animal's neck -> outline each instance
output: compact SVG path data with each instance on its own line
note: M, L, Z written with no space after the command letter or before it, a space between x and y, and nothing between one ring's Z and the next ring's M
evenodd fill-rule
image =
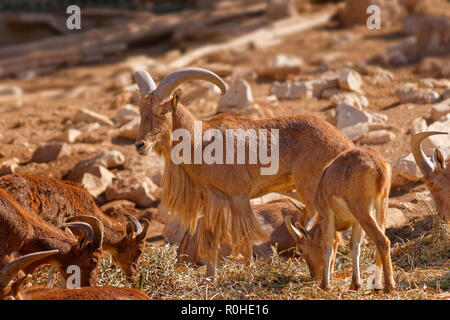
M173 112L172 116L173 120L172 125L172 131L178 129L185 129L189 131L192 135L194 128L194 122L197 120L194 115L191 114L188 109L187 109L183 106L180 103L175 109Z

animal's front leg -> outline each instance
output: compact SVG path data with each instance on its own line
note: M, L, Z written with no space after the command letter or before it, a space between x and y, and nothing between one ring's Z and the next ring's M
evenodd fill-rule
M321 286L322 289L326 290L330 289L330 274L331 266L333 258L334 240L334 215L333 211L329 208L329 213L324 218L323 225L323 255L324 263L323 270L323 274Z

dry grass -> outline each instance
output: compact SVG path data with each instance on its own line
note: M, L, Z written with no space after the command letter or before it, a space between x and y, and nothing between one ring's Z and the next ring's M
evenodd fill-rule
M298 300L303 299L360 300L383 299L450 299L450 266L449 262L450 252L450 226L436 223L431 231L414 240L396 243L392 249L392 258L394 269L394 276L398 289L394 294L372 291L371 286L374 274L374 247L369 243L362 245L361 266L363 285L359 292L349 291L352 268L348 245L339 250L334 273L331 280L332 290L322 291L318 286L319 282L310 278L308 270L302 258L281 258L276 253L272 259L256 261L250 266L233 259L226 260L218 269L218 275L215 283L203 279L205 267L195 267L182 263L178 263L176 257L176 246L171 245L155 246L149 245L141 258L141 276L134 284L127 281L119 269L110 258L104 258L99 268L99 285L109 285L131 287L141 287L154 299L269 299ZM35 273L36 282L45 283L46 267ZM59 278L57 285L62 284Z

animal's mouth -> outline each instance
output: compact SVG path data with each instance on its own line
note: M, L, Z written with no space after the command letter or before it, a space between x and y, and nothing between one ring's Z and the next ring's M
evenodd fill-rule
M138 153L138 154L143 156L147 155L153 150L156 143L156 141L153 141L151 142L147 140L146 142L143 142L139 144L136 144L136 149Z

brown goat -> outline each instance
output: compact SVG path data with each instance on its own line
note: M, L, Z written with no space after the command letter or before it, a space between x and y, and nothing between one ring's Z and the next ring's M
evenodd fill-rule
M265 233L269 236L269 241L262 243L257 243L253 244L253 252L256 257L267 258L273 255L272 247L276 248L280 255L285 256L292 256L294 253L292 249L295 248L296 243L289 233L285 226L285 216L291 216L293 221L304 224L308 216L304 207L299 206L289 199L286 198L282 199L275 199L263 204L256 204L252 205L252 209L258 222ZM178 249L178 260L188 262L194 264L206 264L200 258L198 254L198 226L195 233L191 235L186 231ZM218 259L219 261L224 257L230 256L232 252L232 246L231 242L221 243Z
M44 286L26 286L25 282L32 277L27 277L25 281L20 281L14 282L13 278L15 274L26 268L33 263L42 263L44 258L57 254L58 250L47 251L32 253L21 257L4 266L0 271L0 300L151 300L146 293L140 290L129 288L121 288L109 286L95 287L84 287L76 289L64 289L52 288Z
M313 116L294 116L255 121L241 118L226 114L221 114L205 121L199 121L184 107L179 103L181 99L181 89L177 89L172 96L172 92L183 82L195 79L207 80L219 86L224 94L226 90L224 82L212 72L199 68L186 68L172 73L163 79L158 87L146 71L137 71L135 75L141 94L140 111L141 120L136 145L139 154L146 155L152 148L166 161L162 182L163 191L162 200L173 213L179 216L186 228L194 234L201 211L204 215L199 225L199 255L208 257L206 276L214 276L220 243L228 241L228 217L231 216L231 240L234 245L234 254L241 253L246 259L252 260L252 245L254 240L267 241L267 237L254 217L249 200L271 192L287 194L295 189L299 200L305 204L310 217L316 213L314 198L320 175L325 165L342 152L354 148L353 143L339 130L324 120ZM244 141L245 154L251 154L250 141L243 135L234 136L231 142L233 164L229 164L225 157L212 164L183 162L177 165L171 158L174 147L172 136L174 130L183 130L196 140L196 126L201 123L201 133L217 133L223 137L227 136L227 130L253 130L260 133L256 148L260 151L269 144L271 148L279 147L278 170L273 174L263 174L261 170L268 169L261 159L255 163L238 163L238 143ZM203 140L197 145L194 140L189 143L190 148L186 153L195 154L197 150L204 151L209 145ZM183 158L187 155L183 149Z
M69 218L79 217L71 220L84 221L82 215L89 215L95 217L101 221L104 227L103 249L111 253L120 266L125 275L130 278L136 275L138 268L138 261L144 249L149 224L149 220L143 219L143 226L134 216L126 215L129 220L126 228L103 213L98 207L86 189L77 183L69 181L63 181L43 176L29 175L7 175L0 178L0 187L9 192L12 197L29 211L39 215L45 220L57 226Z
M64 278L68 278L67 268L72 265L76 265L80 268L81 286L95 286L97 278L97 265L101 255L101 249L103 238L103 225L97 218L88 223L79 222L67 225L84 228L87 232L83 232L78 239L74 236L67 233L45 221L37 215L29 212L17 202L4 190L0 188L0 268L4 266L16 257L37 251L58 250L58 254L44 259L41 263L47 263L53 265L58 268ZM30 264L24 271L31 274L37 266L36 264Z
M291 223L288 216L286 220L286 226L296 241L298 247L307 263L312 277L322 277L321 288L330 289L330 272L332 272L336 248L333 243L336 231L343 231L352 226L352 232L350 245L353 267L353 275L350 289L355 290L359 289L361 285L359 266L360 244L365 231L374 242L377 250L375 282L375 288L381 289L381 268L383 268L385 280L385 292L391 292L395 286L390 255L390 241L384 234L391 180L391 169L389 165L377 151L368 148L363 149L357 148L342 153L325 168L318 187L316 199L316 206L319 211L319 215L308 222L307 227L303 227L297 223L295 228Z
M450 222L450 163L446 163L444 158L439 149L435 148L433 152L432 162L428 159L422 150L421 145L423 140L432 135L443 134L448 134L445 132L436 132L433 131L429 132L418 133L411 138L411 149L416 162L423 175L422 180L430 191L435 202L437 211L444 221Z

